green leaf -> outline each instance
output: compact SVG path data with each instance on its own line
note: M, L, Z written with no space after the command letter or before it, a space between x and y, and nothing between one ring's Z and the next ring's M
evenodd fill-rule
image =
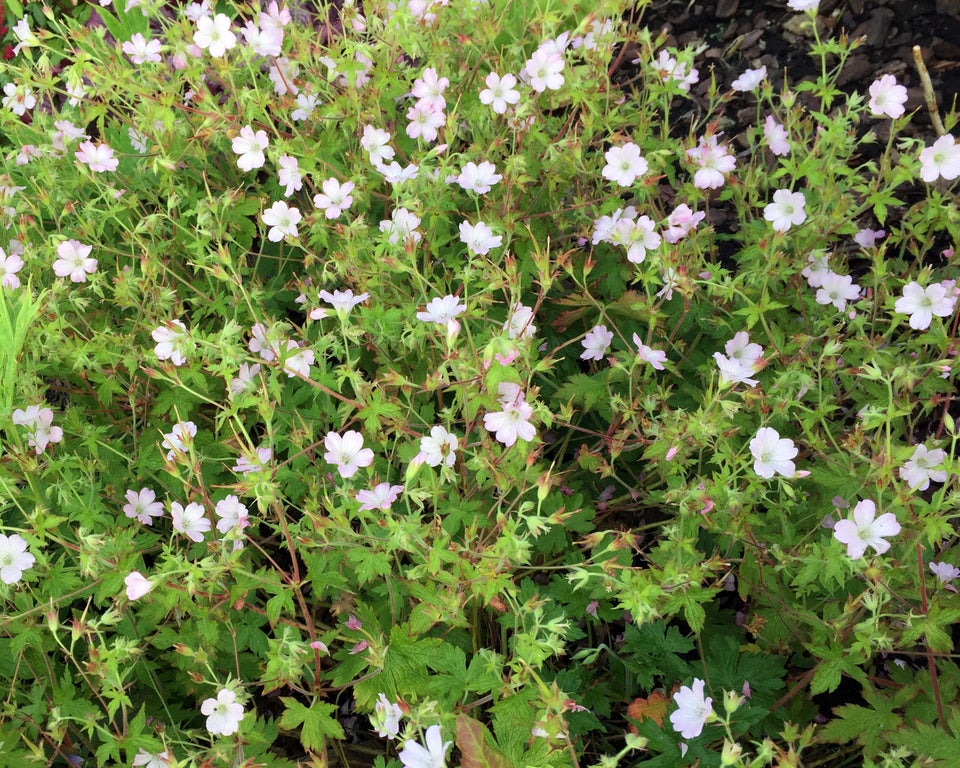
M337 709L336 705L316 700L308 707L292 697L280 697L286 708L278 723L282 729L294 730L300 726L300 740L303 748L314 753L323 751L326 738L343 739L345 734L341 725L333 716Z
M494 740L488 729L480 722L464 714L460 714L456 720L456 743L461 752L461 768L513 768L513 763L495 744Z

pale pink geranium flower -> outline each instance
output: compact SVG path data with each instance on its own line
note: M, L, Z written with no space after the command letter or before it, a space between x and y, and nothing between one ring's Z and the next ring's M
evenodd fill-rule
M283 31L263 30L251 21L247 21L245 26L241 31L248 45L257 55L265 57L277 57L281 55L283 40Z
M940 283L934 283L924 288L914 281L910 281L903 289L903 295L894 303L896 312L910 315L909 326L916 330L923 330L929 328L933 317L948 317L953 314L956 297L951 290L950 292Z
M761 478L772 479L776 473L789 478L795 474L796 468L793 459L798 455L798 450L792 440L787 438L781 438L777 431L769 427L761 427L750 442L749 446L751 453L755 459L754 470Z
M425 736L426 748L416 741L410 740L404 742L404 748L397 754L404 768L445 768L446 762L446 752L453 742L443 742L440 725L432 725L427 730Z
M865 228L858 231L853 238L855 242L863 248L868 249L876 247L877 241L883 238L886 234L885 230L874 230L869 228Z
M860 286L854 283L851 276L838 274L830 271L823 278L821 287L817 290L816 297L817 304L835 306L838 311L845 311L848 301L856 301L860 295Z
M492 229L485 223L481 221L474 225L464 220L459 226L460 239L472 253L479 255L487 255L492 248L496 248L502 246L502 236L493 234Z
M444 112L436 108L432 102L421 99L409 108L406 115L408 121L405 131L408 136L412 139L422 138L425 142L435 142L439 135L439 129L444 126L446 119Z
M534 313L533 309L520 303L515 303L512 308L509 316L504 324L503 329L507 334L508 338L512 340L526 340L534 337L536 333L537 329L533 322L534 317Z
M758 343L750 343L747 332L741 331L725 344L726 355L716 352L713 356L719 368L722 382L731 384L743 382L752 386L757 385L758 381L750 377L759 369L763 354L763 348Z
M193 541L198 543L203 541L206 533L212 529L211 521L206 517L204 507L195 502L188 503L186 507L177 502L171 502L171 514L173 530L183 534Z
M11 416L14 424L27 427L31 431L28 436L28 445L34 448L38 455L44 452L49 443L57 443L62 441L63 433L62 428L52 426L53 412L50 408L42 408L38 405L32 405L24 409L16 409Z
M638 334L634 333L632 339L638 350L638 359L649 364L656 370L665 370L663 363L667 361L667 356L664 351L651 348L642 342Z
M401 206L392 211L390 220L382 220L379 225L379 230L387 235L387 241L392 244L404 244L409 240L416 244L422 239L422 235L416 229L422 220L412 212Z
M227 689L221 689L218 693L217 698L208 698L203 701L201 707L201 714L207 716L206 727L210 734L228 736L234 734L239 730L239 725L244 716L244 710L242 705L236 701L236 693Z
M160 54L162 47L160 41L156 40L147 40L142 33L137 33L132 36L130 40L123 43L122 48L123 53L130 57L131 62L136 65L141 65L148 62L161 62L162 58Z
M889 550L891 545L883 538L897 535L902 529L893 513L886 513L876 518L876 506L872 500L860 500L854 509L852 520L847 519L837 522L834 527L834 537L847 547L847 555L856 560L865 554L867 547L871 547L880 555Z
M674 730L680 733L681 737L685 739L697 738L702 732L704 725L713 713L712 706L712 698L704 696L705 682L695 677L691 687L683 686L675 693L673 699L678 708L671 714L669 719Z
M370 466L374 460L374 454L371 449L363 447L364 438L361 434L353 430L349 430L342 435L331 431L325 437L324 444L327 451L324 456L325 461L330 464L335 464L341 477L348 478L354 475L360 467Z
M159 753L153 754L141 749L139 749L133 760L132 764L133 768L169 768L171 758L168 752L164 751Z
M87 274L92 274L97 270L98 260L88 257L92 250L92 246L83 244L76 240L72 239L60 243L57 247L58 258L53 265L54 272L59 278L69 277L72 282L78 283L85 282Z
M25 85L18 85L11 82L4 85L3 90L6 95L2 102L3 106L8 109L16 116L22 116L36 105L36 99L29 87Z
M219 519L216 526L219 532L223 534L236 530L241 531L250 525L249 512L246 506L242 504L236 495L232 494L217 502L214 512Z
M197 433L197 427L193 421L179 422L174 425L170 433L165 433L161 448L168 450L165 457L167 461L172 461L176 458L186 456Z
M334 312L342 319L346 317L354 307L362 303L369 297L368 293L354 295L353 291L349 289L345 291L335 290L331 293L325 290L319 291L318 295L319 299L332 306ZM321 319L324 315L317 314L320 312L327 313L326 309L310 311L309 316L313 319Z
M111 172L117 169L119 162L114 156L114 151L107 144L102 142L95 144L89 140L80 144L78 149L75 153L77 160L86 165L94 172Z
M163 515L163 503L156 501L156 493L152 489L144 487L138 492L131 489L126 491L125 496L127 503L123 507L124 514L129 518L137 520L142 524L150 526L154 517L159 517Z
M869 91L870 98L868 105L873 115L878 116L886 115L892 118L901 117L905 111L904 105L908 97L906 88L898 84L895 77L889 74L885 74L871 84Z
M265 157L264 150L269 146L269 140L266 131L262 130L254 131L251 126L245 126L240 129L240 134L232 140L232 149L239 157L237 163L239 168L244 171L248 171L260 168L265 164Z
M159 361L169 360L176 366L181 366L187 361L186 355L193 350L195 345L189 338L186 326L179 320L172 320L163 325L158 327L150 333L156 344L154 351Z
M456 177L456 181L464 190L471 191L479 195L488 193L493 185L502 180L502 175L496 173L496 166L492 163L484 160L479 165L471 161L465 164L460 174Z
M623 246L627 251L627 260L636 264L643 263L649 250L654 250L661 245L661 236L655 232L655 224L648 216L644 215L635 220L627 218L621 218L617 221L609 240L613 244Z
M313 201L316 208L324 211L325 217L332 220L337 218L352 205L353 201L352 193L355 187L354 183L350 181L341 184L338 179L331 177L322 182L322 193L315 195Z
M931 481L941 483L947 480L948 474L946 470L935 468L942 465L946 457L946 452L942 449L927 449L925 445L920 444L915 447L914 453L899 471L900 478L906 482L912 490L926 490L929 486Z
M499 402L502 407L501 411L486 414L483 420L484 426L488 431L493 432L496 440L507 447L512 446L518 439L529 442L536 438L536 428L529 422L533 414L533 409L525 400L518 386L504 382L498 388Z
M420 439L420 458L431 467L436 467L442 464L448 467L452 467L456 459L456 451L458 447L458 438L441 426L435 426L430 429L430 434Z
M385 482L377 485L372 489L358 491L355 497L356 500L361 503L360 511L371 511L376 510L389 511L403 489L403 485L392 485Z
M776 232L786 232L794 225L801 225L806 219L805 204L806 200L802 192L792 192L787 189L781 189L774 192L773 201L764 208L764 218L771 223Z
M933 145L922 150L919 157L921 165L920 176L923 181L930 183L940 178L950 181L960 176L960 144L956 143L952 134L947 134L937 139Z
M6 535L0 533L0 581L7 585L16 584L21 580L23 572L32 568L36 561L35 556L28 551L26 540L18 534Z
M960 576L960 568L948 563L942 562L930 562L929 567L931 571L941 583L947 584L949 589L956 592L956 588L949 585L952 580Z
M23 259L18 255L12 253L9 255L0 247L0 285L6 288L14 289L19 288L21 284L17 274L22 269L24 265Z
M729 151L726 146L718 144L716 135L699 137L697 147L686 150L686 155L699 167L694 176L694 185L700 189L716 189L722 186L725 180L724 174L731 172L736 167L736 159Z
M807 11L812 10L814 11L818 8L819 0L788 0L788 7L795 11Z
M194 43L201 49L208 50L211 56L215 58L223 57L227 51L236 46L237 39L234 33L230 30L231 24L230 18L223 14L218 14L214 17L204 16L197 20L197 30L193 37Z
M699 81L699 73L697 69L678 61L665 50L661 50L658 54L658 58L654 63L654 67L664 83L675 83L679 89L686 93L690 91L691 86ZM633 63L639 63L639 59Z
M298 208L287 205L285 201L276 201L270 208L263 211L261 218L264 224L270 228L267 235L270 242L280 242L286 237L298 238L298 223L302 220L302 216Z
M455 318L466 310L466 305L460 302L459 298L453 295L434 298L426 306L424 311L418 311L416 316L419 321L446 325L448 339L452 341L460 330L460 323Z
M790 152L789 136L784 126L776 121L772 115L768 115L765 120L764 127L764 139L769 149L774 155L781 156L787 156Z
M248 348L252 353L260 355L261 359L267 362L271 362L277 358L279 347L278 342L263 324L257 322L251 329L251 338L248 344Z
M272 448L264 446L258 446L255 450L255 455L249 455L245 454L238 458L235 464L231 469L238 474L246 474L264 471L272 458Z
M379 693L375 708L375 714L371 718L371 725L376 729L379 736L383 738L394 739L399 734L400 726L400 721L403 716L403 712L399 705L389 701L384 693Z
M279 184L284 187L284 194L287 198L296 191L302 189L303 184L298 164L298 160L294 157L284 154L279 158L278 162L279 166L278 175Z
M801 274L807 279L808 285L812 288L818 288L822 287L826 278L832 271L829 266L828 256L825 252L811 251L807 257L808 265L802 270Z
M731 84L732 90L743 92L755 91L767 76L767 71L765 65L755 69L747 69Z
M315 357L313 351L308 348L301 348L297 342L288 339L285 343L285 350L281 360L283 369L289 378L293 378L299 376L306 378L310 378L310 368L315 362Z
M605 153L606 164L602 171L603 177L614 182L620 186L626 187L632 185L638 177L646 173L648 169L648 163L641 155L639 147L633 141L620 146L611 147Z
M386 131L374 127L370 125L364 125L363 134L360 144L368 153L368 158L372 165L376 166L393 159L395 152L393 148L389 146L390 134Z
M126 588L126 595L129 600L134 601L141 598L150 592L154 586L153 582L145 577L139 571L133 571L125 577L124 581Z
M230 386L230 393L236 396L255 389L256 384L256 379L262 367L258 364L241 363L237 376L231 379Z
M530 86L536 92L541 93L546 90L557 90L563 86L564 80L562 73L564 66L564 60L561 53L554 51L550 51L542 47L537 49L531 57L525 64L523 71L528 77Z
M520 92L514 89L518 82L515 76L508 73L501 77L496 72L492 72L487 75L485 82L487 87L480 92L479 99L483 104L490 105L494 112L498 114L504 114L509 105L516 104L520 98Z
M431 67L424 70L421 77L415 80L411 95L421 101L439 111L444 111L446 104L443 93L450 84L449 78L439 76L435 69Z
M666 220L667 227L662 233L663 240L669 243L674 244L678 242L697 226L705 217L705 211L694 212L687 204L680 204L670 213Z
M612 341L614 336L613 332L609 331L603 323L595 326L586 334L581 343L585 350L580 354L580 359L587 360L602 360L608 349Z

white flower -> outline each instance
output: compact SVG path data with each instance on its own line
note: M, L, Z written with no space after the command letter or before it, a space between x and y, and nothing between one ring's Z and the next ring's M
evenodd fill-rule
M773 194L773 202L767 205L764 210L764 218L772 223L775 232L785 232L795 225L800 225L806 220L805 205L805 198L802 192L791 192L787 189L780 189Z
M380 231L386 233L388 242L392 244L404 244L408 239L417 244L423 237L416 229L420 222L420 218L405 208L399 207L393 210L390 220L382 220L379 225Z
M750 376L759 369L763 353L762 347L758 344L749 342L749 337L746 332L741 331L725 344L726 355L716 352L713 356L717 363L721 376L721 382L732 384L741 382L754 386L759 382Z
M622 218L617 221L610 238L612 244L624 246L627 250L627 259L632 263L639 264L644 262L648 250L653 250L659 247L662 241L660 235L655 232L655 224L648 216L644 215L636 219Z
M126 587L126 595L129 600L134 601L144 596L152 590L154 583L136 570L127 575L124 580Z
M533 413L532 407L526 402L520 389L517 385L506 382L502 382L498 388L498 401L503 407L502 411L489 413L484 416L484 425L487 430L495 433L495 439L508 447L512 446L519 439L529 442L536 437L536 429L529 421Z
M816 10L818 8L819 0L788 0L788 7L796 11Z
M281 54L283 39L283 30L277 31L272 29L262 30L252 21L247 21L242 33L248 45L257 55L265 57L277 57Z
M265 362L271 362L277 358L277 354L279 347L276 342L268 338L268 331L262 323L258 323L251 327L251 339L248 344L249 351L259 355Z
M343 318L356 306L360 304L369 298L369 294L365 293L358 295L354 295L353 291L348 289L346 291L334 290L332 294L325 290L320 290L317 297L332 306L339 317ZM310 316L314 319L319 319L319 317L314 317L311 311Z
M553 90L559 89L564 83L562 72L564 68L564 61L562 55L558 52L551 52L541 47L537 49L524 65L523 72L528 76L530 85L534 90L540 93L548 89Z
M300 211L295 207L289 206L283 201L277 201L268 209L264 210L261 217L264 225L269 226L268 239L272 242L279 242L286 237L298 237L297 224L303 219Z
M663 239L667 242L673 244L678 242L697 226L705 217L705 211L694 212L687 204L680 204L670 213L666 220L667 228L663 232Z
M683 738L688 739L696 738L702 733L703 727L712 714L712 698L704 696L705 681L694 677L692 687L683 686L674 694L673 699L678 708L669 717L672 726Z
M808 266L803 269L801 273L807 280L809 286L813 288L818 288L823 286L825 278L832 272L828 263L828 258L825 252L812 251L807 255Z
M400 726L400 720L404 714L398 703L391 703L386 697L384 693L379 693L375 708L375 714L370 718L372 726L376 729L379 736L383 738L394 739L399 734Z
M509 73L501 77L496 72L492 72L487 75L485 81L487 88L482 90L479 95L479 100L484 104L490 105L494 112L498 114L504 114L509 104L516 104L520 98L520 93L513 88L518 84L515 76Z
M19 116L23 116L27 110L32 109L36 104L36 99L28 86L24 85L17 85L11 82L6 84L3 89L6 95L2 102L4 107L10 109L13 114Z
M534 313L533 309L524 305L516 302L511 309L511 314L505 322L503 328L506 332L509 339L516 340L524 340L532 338L536 333L536 327L533 323Z
M799 452L792 439L782 438L776 430L768 427L761 427L750 442L749 446L751 453L755 459L754 470L759 476L768 479L773 478L776 473L789 478L795 474L796 469L793 460Z
M296 95L299 89L295 82L295 80L299 74L299 65L283 57L273 59L273 63L268 72L268 76L274 86L274 91L279 97L288 94Z
M458 447L458 438L441 426L433 426L430 431L430 435L422 438L420 442L420 455L425 463L432 467L436 467L442 464L451 468L456 460L456 451Z
M777 122L772 115L767 115L764 125L764 138L767 145L770 150L774 155L781 156L789 155L790 151L790 146L788 134L783 125Z
M225 14L218 14L213 18L205 16L197 20L197 30L193 37L194 43L202 49L206 49L215 58L219 58L225 55L226 51L233 48L237 43L237 37L230 31L231 21Z
M76 240L71 239L60 243L57 248L58 259L54 262L53 268L55 273L58 277L69 277L72 282L77 283L85 282L87 274L92 274L97 270L98 260L89 257L93 246L82 244Z
M675 83L678 88L687 94L690 90L691 86L699 81L699 73L697 69L678 61L665 50L661 50L655 63L655 68L664 83Z
M492 229L485 223L481 221L474 225L464 221L459 224L460 239L472 253L479 255L487 255L491 249L502 246L502 236L493 234Z
M886 234L885 230L874 230L869 228L865 228L858 231L853 238L855 242L863 248L867 249L875 247L878 240L884 237Z
M36 559L27 549L27 541L17 534L13 534L9 537L0 533L0 580L5 584L16 584L22 578L23 572L33 567Z
M125 497L128 503L123 506L124 513L128 518L135 519L145 525L152 525L153 518L163 516L163 504L156 501L156 493L151 489L144 487L139 492L132 490L126 490Z
M122 50L126 55L130 57L132 64L141 65L147 62L161 62L162 60L160 53L162 47L160 41L156 40L147 40L142 33L137 33L132 36L130 40L122 44Z
M262 130L254 131L251 126L245 126L240 129L240 134L232 140L232 150L240 156L237 162L239 168L244 171L248 171L262 167L265 163L265 157L264 150L269 146L269 140L266 131Z
M15 289L20 287L21 283L16 273L20 271L24 265L23 259L19 255L12 253L8 255L3 248L0 248L0 285L7 288Z
M871 84L869 88L870 99L868 105L873 115L878 116L886 115L892 118L897 118L903 115L905 111L904 104L908 97L906 88L898 84L895 77L889 74L885 74Z
M242 705L236 702L236 695L233 691L226 689L220 689L216 699L210 698L204 700L201 706L201 713L207 716L206 727L209 732L214 735L232 735L238 731L240 722L244 716L244 710Z
M648 169L648 163L641 155L639 146L631 142L620 146L614 146L607 150L604 156L607 162L602 171L602 176L624 187L629 186L640 176L646 173Z
M421 99L408 109L406 115L408 122L405 132L412 139L422 138L426 142L437 141L439 129L443 127L446 119L445 114L432 103Z
M941 484L947 480L948 474L946 470L939 470L934 468L941 465L946 458L946 452L941 449L927 449L925 445L920 444L915 447L913 455L899 470L900 479L906 481L912 490L925 490L929 487L931 480Z
M22 17L14 26L11 30L18 41L17 45L14 48L14 56L18 55L22 49L39 46L40 41L30 28L28 17Z
M747 69L731 84L732 90L744 92L754 91L763 81L766 78L767 72L765 65L755 69Z
M211 521L206 517L204 508L199 504L195 502L188 503L186 507L177 502L171 502L171 508L172 526L175 531L182 533L193 541L198 543L204 540L204 534L212 529Z
M183 365L186 361L186 354L194 349L195 345L190 341L185 324L178 320L171 320L164 325L158 327L150 333L156 344L154 351L159 361L169 360L176 366Z
M241 530L250 525L249 512L246 506L242 504L237 496L232 494L217 502L214 512L219 518L216 528L224 535L232 530Z
M298 160L291 156L284 154L279 159L278 181L280 185L285 187L284 193L288 198L295 191L299 191L302 187L302 180L298 165Z
M284 354L282 358L282 366L289 379L299 376L306 378L310 378L310 368L315 362L315 357L313 351L308 348L301 349L298 343L289 339L285 344Z
M459 298L453 295L449 295L442 297L434 298L427 304L424 311L417 311L416 318L420 321L447 325L448 336L453 335L459 330L460 324L455 318L465 311L466 305L461 303Z
M946 180L952 180L960 176L960 144L956 143L952 134L947 134L937 139L932 146L921 151L919 158L921 165L920 176L923 181L930 183L941 177Z
M355 497L356 500L361 503L360 511L368 511L377 510L388 511L404 489L402 485L392 485L385 482L377 485L372 489L358 491Z
M604 324L598 324L588 331L581 343L585 350L580 354L580 359L587 360L602 360L612 341L614 336L613 332L608 330Z
M324 445L327 450L324 456L325 461L330 464L335 464L341 477L348 478L354 475L360 467L366 467L372 465L375 456L371 449L362 447L364 440L362 434L353 430L349 430L342 435L332 431L327 433L324 440Z
M352 192L355 187L354 183L349 181L342 184L336 178L330 177L321 184L323 192L314 196L314 204L317 209L323 210L327 219L336 219L353 204Z
M377 129L370 125L365 125L363 131L363 136L361 139L361 145L368 153L369 161L375 166L393 159L395 153L393 148L388 145L391 137L389 133L381 129Z
M404 743L404 749L397 755L405 768L445 768L445 755L452 742L442 742L440 725L433 725L427 729L425 738L426 748L417 742L409 740Z
M484 194L490 191L492 186L502 180L502 176L496 173L496 168L493 163L485 161L478 164L471 161L464 166L456 180L461 188L479 194Z
M953 313L956 296L939 283L934 283L925 288L921 287L917 282L912 281L903 287L903 295L895 302L895 311L910 315L909 327L918 330L928 329L934 315L940 317L948 317Z
M864 555L868 546L873 548L879 555L884 553L892 546L883 537L896 536L902 529L893 513L886 513L875 519L876 507L872 500L860 500L854 509L853 520L846 519L837 522L834 527L834 535L837 540L847 546L847 555L856 560Z
M134 758L132 764L133 768L169 768L171 758L166 751L155 754L149 753L142 749L139 749L137 754Z
M725 174L731 172L736 166L736 159L729 151L725 145L718 144L717 135L700 136L697 147L686 150L686 155L700 167L694 174L694 185L700 189L715 189L721 187L725 181Z
M305 121L311 116L320 102L319 97L315 94L300 92L295 99L298 106L291 114L291 118L296 121Z
M822 278L822 286L817 290L816 297L817 303L823 305L833 305L840 311L846 310L847 301L856 301L860 295L860 287L852 282L852 277L848 275L840 275L830 271Z
M182 456L187 454L194 438L197 433L197 426L191 421L176 423L170 433L164 434L164 438L162 442L161 447L168 450L166 457L166 461L171 461L179 455Z

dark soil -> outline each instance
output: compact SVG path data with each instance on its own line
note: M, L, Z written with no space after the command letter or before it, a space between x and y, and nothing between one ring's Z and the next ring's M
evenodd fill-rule
M870 84L882 74L893 74L908 90L907 111L918 110L909 128L914 134L935 137L913 56L913 46L919 45L936 94L941 116L956 106L960 87L960 0L821 0L817 19L824 39L844 34L864 41L846 62L837 84L844 90L866 94ZM707 47L695 60L701 74L700 82L691 90L691 96L705 107L711 69L724 89L745 69L765 66L774 85L781 83L785 72L790 84L817 77L820 62L810 55L810 30L801 28L807 14L792 12L783 0L656 0L644 10L640 23L656 35L660 30L668 34L664 46ZM726 117L743 126L756 120L755 103L744 97L742 103L734 99Z

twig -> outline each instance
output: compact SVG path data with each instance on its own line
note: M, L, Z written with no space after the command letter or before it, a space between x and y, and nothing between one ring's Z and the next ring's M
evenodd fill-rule
M939 136L943 136L946 132L939 114L935 96L929 75L923 60L920 46L914 45L912 49L914 59L921 81L924 93L927 108L930 114L932 123Z

